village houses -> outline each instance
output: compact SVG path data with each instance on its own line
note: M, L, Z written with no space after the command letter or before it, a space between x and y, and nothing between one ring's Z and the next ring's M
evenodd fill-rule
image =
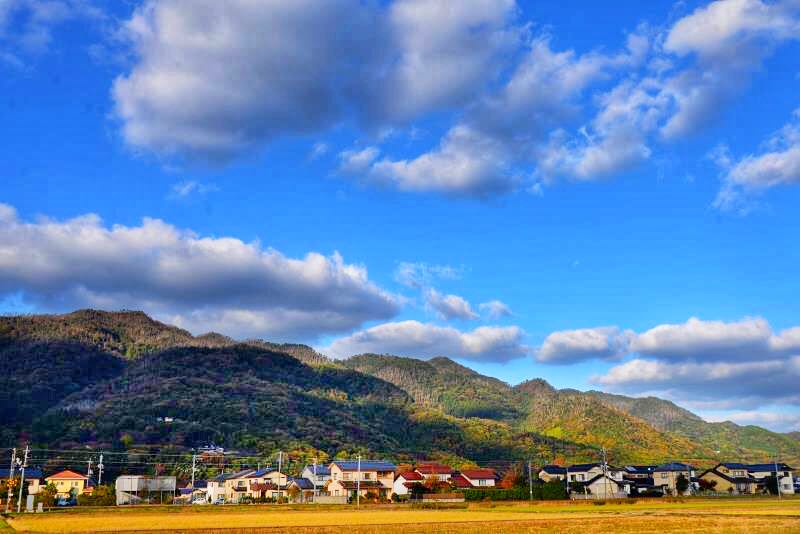
M330 464L331 479L327 484L327 491L329 495L355 497L358 491L360 497L365 497L370 494L375 494L379 497L387 499L391 498L393 492L394 476L397 469L395 465L384 461L365 460L363 461L335 461Z

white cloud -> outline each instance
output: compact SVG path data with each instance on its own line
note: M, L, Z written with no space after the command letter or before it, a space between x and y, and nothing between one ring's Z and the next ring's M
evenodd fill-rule
M511 308L506 304L499 300L492 300L480 304L479 309L487 315L489 319L496 320L505 317L509 317L513 315Z
M312 147L309 153L309 160L316 160L327 154L330 149L329 144L322 142L316 142Z
M473 320L479 317L472 308L469 302L462 297L451 294L443 294L434 289L428 289L425 293L426 304L438 313L439 317L445 320L456 319Z
M396 269L394 276L396 281L408 287L419 289L429 286L436 280L442 279L447 280L452 280L459 279L462 275L463 267L456 267L449 265L430 264L423 262L401 262Z
M665 38L664 49L681 56L694 55L696 60L694 65L674 75L664 82L664 91L674 99L675 111L660 131L667 138L679 137L697 129L719 114L720 109L748 83L752 73L760 67L765 57L771 54L776 46L787 40L800 38L800 6L793 0L766 3L759 0L718 0L698 9L675 23Z
M1 0L0 5L0 56L19 67L25 65L22 57L30 55L35 56L48 52L52 45L54 29L72 20L102 20L106 18L102 10L89 0Z
M786 1L764 2L757 0L718 0L695 10L692 14L681 19L671 28L664 45L666 49L681 55L696 53L704 57L730 57L742 44L743 40L750 41L757 39L772 41L777 39L796 38L800 29L797 19L793 18L799 8L797 2L790 0Z
M203 195L211 192L215 192L219 190L217 186L213 184L206 184L192 180L183 180L172 185L170 197L175 198L185 198L194 194L197 195Z
M697 318L691 318L684 324L665 324L657 326L637 336L631 347L634 352L660 359L670 360L691 359L700 361L717 360L745 360L758 358L770 352L771 328L766 320L759 318L750 318L728 323L720 321L704 321Z
M800 404L800 395L796 391L796 385L800 378L800 327L794 327L775 333L763 318L747 318L736 322L708 321L692 318L685 323L659 325L632 338L630 353L638 354L635 358L613 367L603 375L592 377L595 383L619 392L659 396L704 409L757 408L769 403Z
M549 38L538 38L528 44L522 59L499 90L485 95L466 111L464 117L450 128L435 148L410 159L375 158L368 167L359 168L353 173L363 179L403 191L443 193L454 196L488 197L511 192L523 184L531 171L523 168L531 166L537 157L538 146L551 129L575 116L579 109L578 100L591 83L607 78L612 71L631 66L641 60L642 42L637 35L629 40L627 51L619 54L609 55L592 52L580 56L570 50L559 52L552 49Z
M794 112L794 120L786 125L765 143L765 148L761 153L747 155L734 163L725 148L717 149L713 155L716 162L724 171L722 187L714 202L714 206L724 211L741 210L744 205L745 209L750 196L778 186L800 184L800 108Z
M593 377L593 382L619 392L634 393L644 392L678 400L711 401L731 399L750 399L751 404L781 403L800 404L800 396L795 389L800 376L800 355L783 359L768 359L740 362L689 362L673 363L654 360L634 359L614 367L602 375Z
M145 219L140 226L105 226L96 215L87 215L64 221L44 219L33 223L20 220L11 206L0 204L0 296L21 292L27 301L35 303L39 310L60 310L83 306L144 309L158 317L187 326L196 332L214 328L234 336L266 336L281 339L313 339L320 335L348 331L368 321L390 318L399 312L400 300L371 282L364 266L345 263L339 253L327 256L312 252L300 259L290 258L277 251L229 237L203 237L156 219Z
M569 330L554 332L547 336L542 345L535 353L536 360L542 363L559 364L570 364L591 359L617 359L627 354L633 333L629 331L622 331L616 327L599 327L595 328Z
M486 326L463 332L451 327L443 327L415 321L404 321L382 324L336 340L327 347L319 348L321 352L336 358L343 358L362 353L385 353L423 358L442 356L478 361L498 361L503 362L522 357L527 354L529 349L523 344L524 332L517 326L506 327Z
M515 0L462 0L458 2L442 2L438 0L397 0L389 5L387 14L390 39L387 65L376 75L368 112L381 121L405 121L427 111L445 109L465 105L496 77L508 54L518 47L522 31L512 25L516 9Z
M716 422L731 421L740 425L754 425L770 429L777 432L783 432L796 431L800 430L800 414L791 412L767 411L763 410L740 410L738 411L726 412L715 414L704 414L705 420Z
M493 78L502 53L515 43L520 32L512 26L515 1L468 0L447 4L434 0L397 0L386 5L356 0L331 0L321 3L310 0L280 1L149 0L124 25L136 59L131 71L114 81L113 95L125 139L130 145L160 152L225 160L261 146L278 135L319 132L348 117L358 119L369 131L411 119L424 112L461 104Z

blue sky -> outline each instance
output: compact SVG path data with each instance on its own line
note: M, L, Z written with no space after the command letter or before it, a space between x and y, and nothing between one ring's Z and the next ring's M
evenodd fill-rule
M794 1L547 3L473 0L448 5L428 0L332 1L322 10L304 2L209 5L177 1L127 2L0 0L0 312L58 312L79 307L136 308L199 333L211 329L235 336L307 342L338 358L367 350L423 357L444 355L512 383L540 376L559 386L665 396L704 415L785 430L800 429L800 333L798 329L800 197L800 5Z

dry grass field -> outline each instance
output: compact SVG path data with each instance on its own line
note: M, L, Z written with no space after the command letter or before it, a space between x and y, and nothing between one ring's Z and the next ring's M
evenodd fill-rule
M197 534L226 531L242 533L269 532L341 532L346 525L348 533L482 532L528 532L589 533L697 532L800 533L800 499L687 499L682 502L643 501L632 504L609 503L605 504L550 502L537 503L475 504L463 508L432 510L395 506L386 507L294 508L271 506L250 506L88 510L68 510L37 515L25 514L8 518L7 522L16 531L62 533L125 531L130 532L186 532Z

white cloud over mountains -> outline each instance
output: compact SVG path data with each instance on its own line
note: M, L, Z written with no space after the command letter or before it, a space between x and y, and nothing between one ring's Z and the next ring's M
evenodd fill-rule
M595 328L570 330L555 332L547 336L542 345L535 353L536 360L542 363L559 364L569 364L591 359L617 359L628 354L631 338L635 336L629 331L622 331L616 327L600 327Z
M552 332L534 353L538 361L545 363L567 364L593 359L614 360L632 354L633 358L616 365L603 374L592 378L595 383L615 391L637 394L653 394L681 401L717 403L735 398L739 408L757 407L767 403L800 404L800 397L794 385L800 381L800 327L794 327L775 333L764 318L748 318L733 322L711 321L690 318L686 323L658 325L639 334L613 327Z
M145 309L157 317L200 332L214 330L239 337L265 336L277 339L313 339L324 334L347 332L368 321L392 318L400 311L400 299L370 281L365 267L346 263L338 253L328 256L312 252L301 258L290 258L275 250L227 237L203 237L156 219L144 219L140 226L107 226L94 214L61 221L43 219L33 222L22 221L11 206L0 204L0 295L20 292L40 310L61 310L84 306Z
M507 361L523 357L530 351L523 342L524 332L518 327L482 326L470 331L463 332L451 327L444 327L416 321L401 321L381 324L336 340L327 347L320 347L320 351L334 358L345 358L356 354L369 353L402 355L423 358L442 356L478 361Z
M354 139L359 147L339 154L339 174L402 191L486 198L564 178L581 181L600 179L632 168L649 159L656 148L689 136L710 124L749 83L753 74L781 44L800 38L800 7L796 0L718 0L701 6L665 27L641 25L617 49L600 46L583 54L554 45L557 39L522 19L515 0L463 0L457 3L434 0L394 0L384 4L347 0L282 2L149 0L123 26L134 58L133 67L114 82L113 99L126 141L137 148L221 161L258 149L277 136L320 133L339 123L355 124L366 139L385 128L410 126L432 114L453 118L437 143L412 155L396 156L380 144ZM793 144L783 149L744 159L727 177L721 197L732 183L745 188L770 183L795 183Z

